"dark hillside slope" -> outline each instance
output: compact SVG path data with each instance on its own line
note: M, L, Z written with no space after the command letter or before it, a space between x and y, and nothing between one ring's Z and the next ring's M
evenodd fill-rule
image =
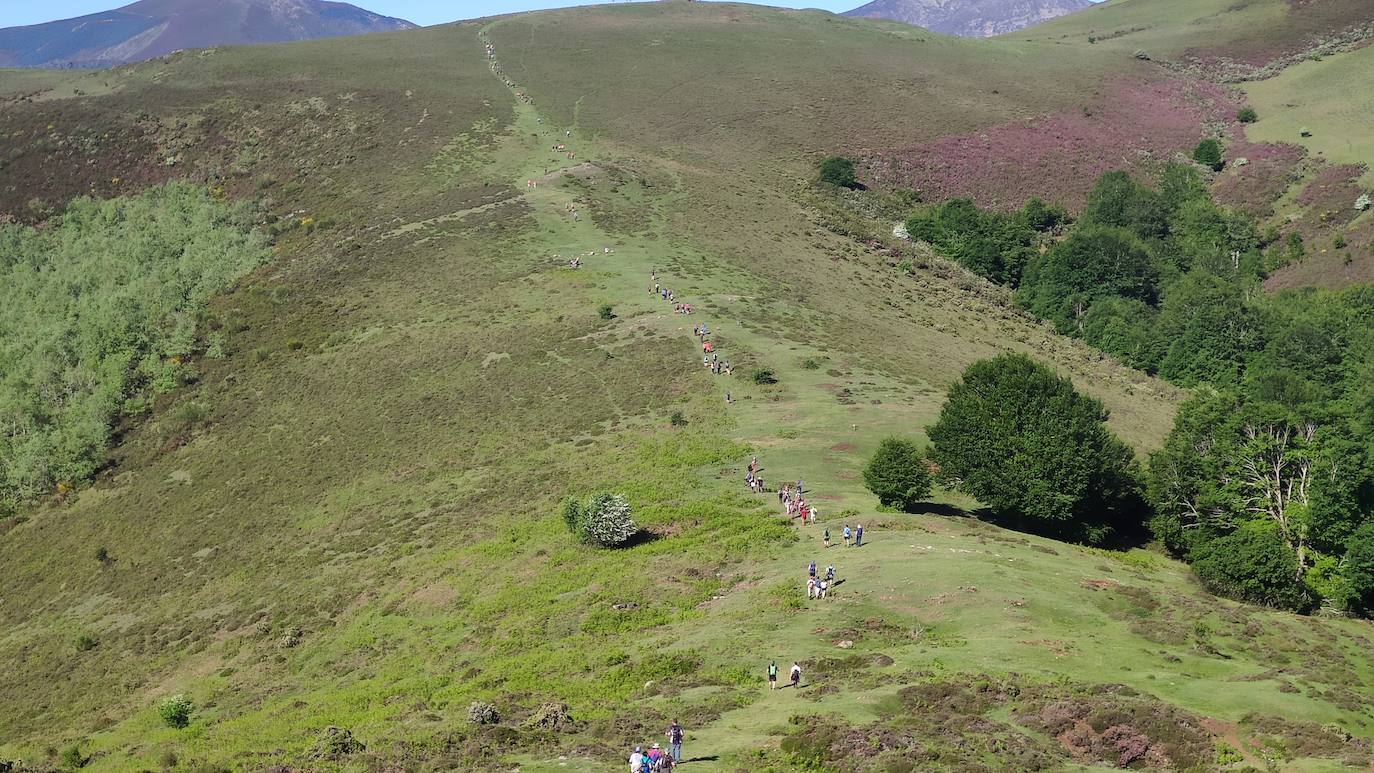
M105 67L157 57L180 49L307 40L406 29L415 26L406 21L376 14L346 3L321 0L142 0L115 10L36 25L0 29L0 67Z

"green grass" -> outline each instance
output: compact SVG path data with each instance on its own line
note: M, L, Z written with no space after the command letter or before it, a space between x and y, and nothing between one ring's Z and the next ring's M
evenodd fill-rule
M736 6L665 4L516 17L487 27L505 72L535 99L524 106L488 70L476 24L297 46L228 50L133 68L119 94L66 106L100 115L135 95L164 116L214 121L229 140L218 156L192 141L186 156L225 171L228 190L267 198L272 211L335 219L333 228L279 225L273 262L211 308L228 332L225 358L197 362L198 380L123 429L106 474L67 505L40 507L0 536L0 562L8 571L0 617L0 755L36 759L79 740L94 770L151 770L169 749L186 765L471 768L506 758L530 769L616 769L628 744L654 740L675 714L689 726L688 754L720 757L702 769L735 769L775 745L791 713L837 712L856 724L880 717L901 685L1014 671L1041 682L1122 683L1229 724L1252 712L1333 722L1364 738L1374 731L1348 700L1368 695L1369 668L1359 652L1364 623L1298 618L1218 601L1198 591L1182 566L1149 553L1104 554L996 529L961 515L977 503L943 492L924 516L880 514L857 478L867 454L889 433L919 439L965 365L1008 348L1035 353L1107 404L1113 429L1141 452L1162 442L1180 393L1052 333L983 281L939 264L899 274L881 257L821 226L826 204L798 180L813 155L871 133L901 140L978 127L1074 100L1069 87L1046 96L1016 76L1028 67L1081 84L1095 76L1096 53L1046 63L1033 45L961 43L886 25ZM620 552L578 546L558 517L562 496L622 490L655 538ZM756 451L772 484L803 477L833 532L847 519L866 526L865 548L820 550L818 526L797 531L774 516L773 499L744 492L744 464ZM765 691L766 660L814 659L886 654L891 666L807 666L835 691ZM328 724L351 728L369 751L339 765L307 760L307 749ZM833 557L844 582L827 602L798 600L806 561ZM518 728L547 700L565 701L582 725L569 737ZM739 375L729 380L704 371L690 327L703 320ZM187 445L169 448L159 428L190 402L213 408ZM160 724L157 701L184 692L198 707L186 731ZM469 702L492 700L510 729L483 733L464 724ZM683 318L649 292L650 269L699 311ZM939 73L924 85L892 81L919 66ZM857 110L869 98L893 106L885 118ZM771 368L779 383L756 386L745 374ZM72 644L83 633L100 643L83 652ZM949 80L976 60L988 69Z
M1374 98L1364 86L1374 74L1374 50L1367 47L1294 65L1276 77L1246 85L1246 93L1262 119L1245 130L1251 141L1281 142L1301 145L1332 164L1369 164L1374 155L1374 134L1366 118L1374 108ZM1311 137L1301 137L1304 128L1311 130ZM1367 174L1366 186L1374 182Z

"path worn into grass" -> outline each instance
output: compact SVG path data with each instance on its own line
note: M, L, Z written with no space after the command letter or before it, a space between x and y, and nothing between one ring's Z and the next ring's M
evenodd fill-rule
M703 652L756 673L758 693L703 727L687 727L686 756L696 769L730 769L783 733L792 714L834 713L858 725L874 720L915 668L937 677L1010 670L1050 678L1134 684L1176 704L1232 720L1252 710L1281 715L1293 711L1294 700L1263 681L1239 681L1218 692L1215 682L1247 676L1261 669L1245 656L1220 659L1187 647L1161 647L1141 636L1141 628L1114 615L1113 588L1141 585L1186 598L1195 592L1184 568L1156 558L1105 554L1002 531L964 518L877 514L858 477L862 461L885 434L912 434L935 419L942 395L934 386L865 371L845 353L794 340L751 320L797 311L784 299L773 298L753 277L671 237L664 213L675 193L647 201L653 226L646 235L607 232L586 209L584 195L611 184L601 165L613 163L615 151L576 131L552 125L509 83L518 108L496 164L518 188L549 248L547 270L569 272L568 260L582 257L575 278L613 308L616 316L602 348L613 351L622 332L677 337L682 358L700 363L701 352L691 326L705 322L722 358L736 365L735 375L711 379L719 410L728 412L735 437L757 450L769 488L801 478L807 482L807 499L821 508L818 525L798 527L800 539L700 610L704 618L642 634L666 651ZM785 672L792 662L851 656L872 659L867 686L830 682L823 691L815 680L830 675L807 672L800 690L767 691L763 676L770 658ZM804 597L805 566L835 563L841 582L830 599L805 601L799 610L779 604L779 585ZM535 754L520 759L524 770L617 770L623 760L546 758ZM718 694L717 688L697 688L679 696L645 693L644 708L671 711ZM662 284L695 309L686 317L651 291L655 268ZM865 547L843 548L838 534L845 523L865 525ZM780 378L777 386L754 385L745 363L766 364ZM945 493L932 511L957 513L974 503ZM395 229L410 234L470 213L463 212ZM1312 716L1350 721L1327 705L1307 704ZM743 487L744 459L736 470L719 472L727 485ZM865 629L875 619L888 626L880 636ZM829 527L835 546L824 550L820 534ZM505 81L497 51L492 73ZM771 492L758 498L771 509L777 500Z

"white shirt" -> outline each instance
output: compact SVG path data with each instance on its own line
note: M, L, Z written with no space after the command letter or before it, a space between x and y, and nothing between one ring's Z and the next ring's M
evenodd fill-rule
M641 769L644 757L641 752L634 752L629 758L629 764L633 773L637 773Z

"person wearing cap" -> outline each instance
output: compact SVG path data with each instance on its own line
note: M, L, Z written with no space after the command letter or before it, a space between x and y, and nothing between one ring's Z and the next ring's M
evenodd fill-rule
M629 758L629 765L631 773L640 773L645 758L641 751L640 747L636 746Z

